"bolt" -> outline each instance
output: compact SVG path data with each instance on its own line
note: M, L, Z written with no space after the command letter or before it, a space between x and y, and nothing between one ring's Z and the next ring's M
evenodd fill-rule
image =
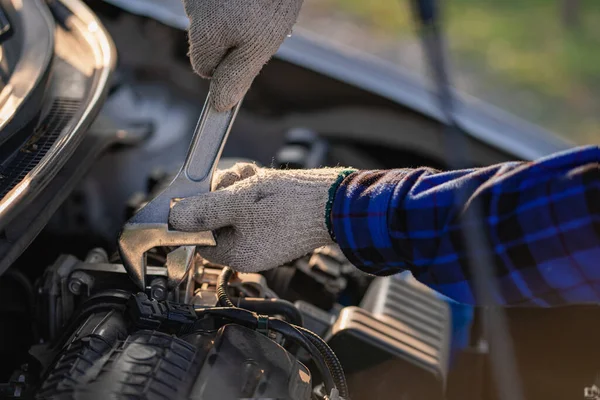
M157 301L161 301L166 300L167 296L167 289L166 280L161 278L157 278L153 280L152 281L150 285L151 287L151 297Z
M82 271L74 271L71 275L68 284L68 288L71 293L75 295L80 295L85 287L87 287L88 295L94 284L94 280L91 276L86 273Z
M93 249L89 251L85 259L85 262L92 264L99 263L107 263L108 261L108 255L104 249L102 248L93 248Z
M76 278L74 278L69 281L68 287L72 294L77 295L81 294L81 290L83 283L80 279Z

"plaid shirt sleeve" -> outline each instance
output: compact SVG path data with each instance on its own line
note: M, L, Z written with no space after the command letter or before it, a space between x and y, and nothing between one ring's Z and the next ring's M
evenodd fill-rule
M483 168L445 172L426 168L355 172L344 179L336 190L331 212L332 234L350 261L365 272L377 275L388 275L409 269L417 279L434 289L460 302L476 304L473 285L466 261L466 251L461 233L463 221L460 217L476 198L483 210L485 233L493 258L493 272L500 288L500 303L541 306L600 301L600 176L598 147L581 147L532 162L511 162ZM466 191L470 200L463 204L455 204L459 190Z

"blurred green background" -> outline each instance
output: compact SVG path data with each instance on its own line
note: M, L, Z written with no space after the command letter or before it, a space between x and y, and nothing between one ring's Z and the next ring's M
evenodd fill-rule
M544 127L577 144L596 144L600 138L600 0L441 0L452 65L458 89ZM299 26L320 34L332 42L364 51L403 67L423 77L424 67L408 0L305 0Z

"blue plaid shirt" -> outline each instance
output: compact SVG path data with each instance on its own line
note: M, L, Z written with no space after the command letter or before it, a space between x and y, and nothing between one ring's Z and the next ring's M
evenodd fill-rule
M483 212L485 236L493 257L493 271L498 283L502 304L546 306L571 303L598 302L600 298L600 149L596 147L581 147L532 162L511 162L483 168L442 172L430 168L402 169L383 171L357 171L346 177L336 190L331 212L332 229L336 240L350 261L365 272L377 275L389 275L408 269L419 280L435 290L460 302L476 304L474 286L466 261L466 251L461 230L465 220L460 218L475 198ZM467 192L470 200L463 204L455 204L460 189Z

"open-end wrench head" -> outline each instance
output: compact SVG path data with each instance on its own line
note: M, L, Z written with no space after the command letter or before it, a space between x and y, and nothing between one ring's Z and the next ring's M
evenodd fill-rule
M165 265L168 274L167 289L172 290L179 286L188 276L190 270L194 264L195 256L196 246L181 246L167 254Z
M169 230L167 224L126 224L122 230L118 244L120 254L129 275L135 284L141 289L145 289L146 284L145 280L146 272L146 252L155 247L178 246L216 246L216 241L211 231L194 233Z

